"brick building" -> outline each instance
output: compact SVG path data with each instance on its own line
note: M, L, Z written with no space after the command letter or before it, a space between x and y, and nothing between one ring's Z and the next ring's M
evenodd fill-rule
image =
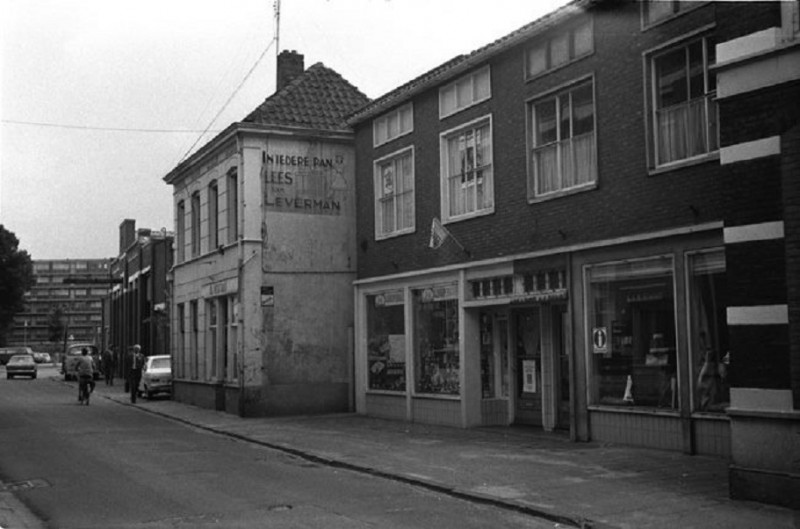
M599 440L733 458L732 483L758 475L772 492L797 481L798 381L797 337L790 348L788 314L797 322L797 241L784 237L784 222L797 222L797 188L789 173L796 164L798 3L632 2L577 0L488 45L454 59L375 100L350 118L356 132L358 227L355 335L356 407L361 414L459 426L527 424L568 431L574 440ZM777 453L766 460L753 434L766 423L777 436ZM761 84L748 84L764 71L774 74ZM779 493L768 501L786 501Z
M135 220L126 218L119 226L119 255L110 262L110 276L113 281L109 294L108 311L108 329L107 344L113 346L118 357L115 365L119 376L126 376L125 354L134 344L140 344L145 355L171 354L170 342L169 309L170 292L169 275L173 261L173 233L165 229L136 229Z

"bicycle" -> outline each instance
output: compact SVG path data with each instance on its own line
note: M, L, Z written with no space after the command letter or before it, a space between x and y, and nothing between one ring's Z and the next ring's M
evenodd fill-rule
M81 376L79 378L79 403L83 404L88 406L90 398L91 390L91 385L92 381L91 377Z

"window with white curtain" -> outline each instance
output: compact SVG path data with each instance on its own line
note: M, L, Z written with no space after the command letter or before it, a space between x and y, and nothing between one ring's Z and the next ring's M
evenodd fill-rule
M375 201L375 234L376 240L414 231L415 226L414 191L414 150L413 145L374 162Z
M532 141L532 155L528 191L530 199L545 197L567 191L594 186L597 180L597 163L595 133L595 111L593 89L593 82L589 80L547 97L536 101L531 105Z
M443 220L456 220L494 212L493 188L492 122L491 116L487 116L442 134L440 147L442 171Z
M715 75L708 68L715 63L715 43L712 37L701 37L675 48L653 55L650 62L652 78L652 114L655 160L655 167L706 155L719 149Z

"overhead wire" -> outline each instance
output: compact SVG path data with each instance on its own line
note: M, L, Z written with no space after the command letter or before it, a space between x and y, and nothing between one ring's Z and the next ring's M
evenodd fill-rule
M201 130L183 129L134 128L97 126L66 124L60 123L38 122L18 120L2 119L1 122L9 124L31 126L58 128L85 130L90 130L120 132L155 133L193 133L202 132Z
M194 148L208 131L217 119L227 107L240 90L244 84L252 74L255 69L261 62L276 40L273 38L250 69L242 80L221 108L209 123L204 132L199 135L197 139L182 157L178 163L179 164L187 158Z

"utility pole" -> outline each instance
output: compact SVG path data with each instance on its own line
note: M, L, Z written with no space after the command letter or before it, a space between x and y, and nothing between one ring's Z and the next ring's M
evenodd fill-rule
M275 33L276 53L276 57L280 52L280 0L274 0L275 22Z

